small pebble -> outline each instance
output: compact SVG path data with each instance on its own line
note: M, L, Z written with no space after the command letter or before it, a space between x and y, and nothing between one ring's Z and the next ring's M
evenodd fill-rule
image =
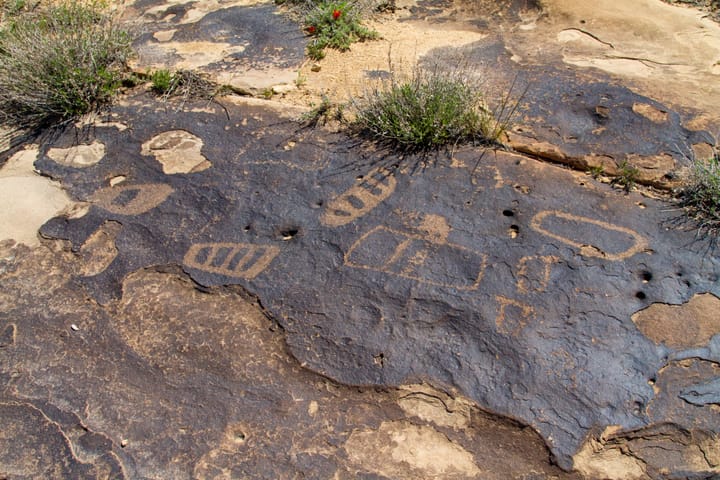
M127 446L128 444L128 440L126 439L122 439L120 443L121 447L123 448Z
M78 331L79 329L79 327L75 324L71 324L70 328L74 331Z
M319 72L321 69L321 65L317 63L314 63L311 67L311 71L314 72Z

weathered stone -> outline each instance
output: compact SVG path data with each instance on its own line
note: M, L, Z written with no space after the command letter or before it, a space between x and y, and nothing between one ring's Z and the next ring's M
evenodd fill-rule
M151 32L140 37L134 45L138 55L132 68L141 71L152 69L187 69L201 72L217 83L230 86L252 94L259 94L264 90L280 84L292 84L297 77L297 71L304 59L305 41L299 26L278 14L276 6L269 4L251 5L258 2L230 2L221 6L213 2L195 2L191 4L179 5L174 2L139 2L128 9L127 16L133 12L145 21L145 27Z
M37 147L16 152L0 170L0 203L2 207L0 211L0 240L11 239L30 245L39 245L37 232L42 224L62 211L71 207L73 203L59 184L34 172L33 163L39 154Z
M577 181L571 173L503 152L483 155L476 172L471 173L483 151L467 148L455 152L453 166L443 164L410 175L404 165L395 171L362 165L399 162L368 151L363 157L346 147L350 139L320 131L297 131L260 107L227 105L230 121L223 114L189 113L168 119L165 112L134 118L134 137L118 140L107 164L100 163L94 182L42 159L37 164L53 175L60 175L76 197L106 199L80 220L56 219L43 226L43 234L70 240L77 250L103 221L116 221L124 226L114 241L119 255L105 271L81 280L103 304L118 298L124 277L149 265L181 265L197 283L209 287L238 283L260 297L266 310L284 327L292 354L312 369L347 384L397 386L417 378L452 385L483 408L524 421L540 432L563 467L568 468L589 433L613 424L630 431L651 425L646 409L655 395L649 383L675 350L653 344L631 321L632 314L653 303L683 303L699 292L719 295L717 259L680 247L693 241L693 233L661 228L675 216L656 200L615 194L605 185ZM203 139L205 154L214 167L202 172L169 176L139 160L142 140L170 130L186 130ZM111 208L102 185L110 170L127 175L123 188L145 190L144 185L163 185L168 197L145 203L143 208ZM266 147L294 142L292 149ZM694 265L679 276L678 265ZM155 342L142 335L136 341Z
M13 344L0 348L0 417L3 427L0 437L0 463L3 473L13 478L155 478L170 479L213 478L304 478L377 479L377 471L401 465L403 458L387 458L388 445L375 443L358 444L350 439L410 433L413 447L425 452L441 444L464 461L445 470L481 469L485 478L501 480L531 473L565 480L579 479L548 464L548 453L537 434L512 422L483 413L465 399L421 385L409 385L401 390L380 391L345 387L305 370L286 353L282 334L253 301L233 287L201 291L177 269L142 269L124 278L122 297L106 309L90 301L70 276L75 264L84 262L70 254L41 247L33 250L20 246L0 246L0 313L15 319ZM398 404L428 395L453 405L468 405L468 422L459 429L405 411ZM396 450L415 462L412 472L421 478L431 478L439 467L407 449L411 445L398 437Z
M85 168L94 165L101 160L105 153L105 145L99 142L94 142L89 145L78 145L67 148L52 148L47 152L47 156L58 163L64 165L79 168Z

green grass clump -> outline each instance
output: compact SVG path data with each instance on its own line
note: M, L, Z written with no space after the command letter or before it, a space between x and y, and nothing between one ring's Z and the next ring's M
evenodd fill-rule
M625 192L628 193L636 186L640 171L627 162L627 160L624 160L619 166L617 176L611 181L611 185L615 186L616 185L622 187Z
M352 43L378 38L378 33L361 25L362 17L356 5L346 1L321 0L313 5L304 18L305 31L313 38L307 48L307 53L310 58L318 60L325 57L325 49L331 48L346 52Z
M409 153L432 150L469 141L491 144L497 142L505 131L514 110L505 112L503 120L497 119L486 103L478 82L461 71L447 72L436 69L426 70L416 69L411 78L398 81L392 73L391 78L365 94L365 99L353 102L357 112L355 124L361 134L397 150ZM507 107L507 98L502 110Z
M163 95L170 92L174 85L174 75L167 69L160 69L150 73L151 89L155 94Z
M712 158L705 160L699 160L694 162L693 170L689 184L680 192L680 203L688 217L698 223L699 233L709 235L716 239L720 233L720 156L716 153Z
M131 53L129 36L115 24L111 16L100 2L66 1L28 10L18 2L13 2L12 14L6 15L0 29L0 122L15 128L37 128L60 121L71 119L88 112L110 101L122 81L125 63Z

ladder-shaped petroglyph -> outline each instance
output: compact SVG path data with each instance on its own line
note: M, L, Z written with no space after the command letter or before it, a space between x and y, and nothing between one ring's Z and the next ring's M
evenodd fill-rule
M479 285L486 266L487 256L461 246L450 243L443 237L430 235L424 236L398 231L382 226L378 226L366 233L352 245L345 256L345 266L377 271L437 286L452 288L463 291L475 290Z
M581 255L601 258L613 261L620 261L628 258L647 249L648 243L646 239L633 230L606 222L559 211L542 211L534 216L531 222L531 228L540 233L554 239L578 249Z
M367 214L393 193L397 185L397 181L394 177L392 172L384 169L377 169L361 179L349 189L329 202L326 210L321 217L322 224L334 227L342 226Z
M547 289L549 282L553 264L558 262L559 258L555 256L525 256L520 259L517 268L517 284L516 282L517 291L522 294L526 294L530 292L543 292Z
M124 185L109 187L99 190L92 195L90 201L99 207L111 213L132 216L144 213L156 207L166 200L169 195L174 191L172 187L166 184L154 184L147 184Z
M279 247L268 245L257 245L245 243L199 243L191 246L185 256L183 262L187 267L209 273L249 280L254 278L267 268L280 251Z
M507 335L517 336L527 325L529 321L533 318L535 313L533 307L522 302L497 294L495 298L498 305L498 312L495 320L497 331Z

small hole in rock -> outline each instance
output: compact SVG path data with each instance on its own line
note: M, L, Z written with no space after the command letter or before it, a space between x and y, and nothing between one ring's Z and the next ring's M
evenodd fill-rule
M251 229L251 225L247 225L242 229L246 232L250 231Z
M296 236L299 232L298 228L293 227L282 231L280 233L282 237L283 240L290 240Z
M637 206L642 209L645 209L646 207L646 205L642 202L637 202Z
M356 180L360 181L364 179L364 175L358 175L356 178Z
M506 209L502 211L502 214L507 217L512 217L514 216L514 212L513 211L509 209Z
M643 271L641 274L641 277L644 283L646 283L652 280L653 276L651 272L647 271Z
M647 299L646 298L646 294L642 291L638 291L635 295L635 297L641 300Z
M516 225L511 225L509 229L508 230L508 235L513 239L517 237L519 233L519 227Z

